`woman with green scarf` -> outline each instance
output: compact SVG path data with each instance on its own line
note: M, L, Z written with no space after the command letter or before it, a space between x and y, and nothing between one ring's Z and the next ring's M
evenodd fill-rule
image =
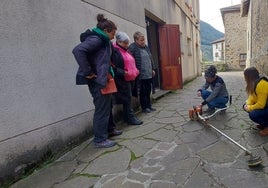
M111 21L105 18L103 14L97 14L97 20L98 22L95 29L88 30L80 35L81 43L76 46L72 51L77 62L79 66L76 77L76 85L88 85L91 94L93 98L93 102L95 107L95 111L93 121L94 143L95 147L113 147L117 143L107 138L115 135L116 136L122 134L122 131L115 129L115 125L113 121L112 112L112 94L102 94L101 91L107 84L107 75L111 70L111 61L112 49L111 41L114 37L117 29L116 25Z

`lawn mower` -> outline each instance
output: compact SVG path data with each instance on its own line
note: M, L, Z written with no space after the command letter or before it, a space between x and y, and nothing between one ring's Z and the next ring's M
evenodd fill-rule
M203 114L202 107L203 106L197 105L198 106L193 106L193 108L189 110L189 117L191 120L195 120L200 122L205 125L213 129L220 134L239 147L246 152L245 153L245 154L250 156L249 160L248 161L248 166L250 167L254 167L260 165L262 162L262 158L259 156L253 155L253 153L237 142L221 131L209 123L209 119L215 116L220 113L225 113L225 111L229 108L230 108L232 101L232 96L230 96L229 99L229 105L224 108L220 108L215 110L212 114Z

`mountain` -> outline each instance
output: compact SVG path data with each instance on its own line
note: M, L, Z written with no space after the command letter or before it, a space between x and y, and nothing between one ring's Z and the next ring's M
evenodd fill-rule
M221 32L217 30L209 24L201 20L200 25L201 44L202 55L202 59L205 61L212 61L213 59L212 50L212 46L211 42L212 42L219 39L224 37L224 33Z

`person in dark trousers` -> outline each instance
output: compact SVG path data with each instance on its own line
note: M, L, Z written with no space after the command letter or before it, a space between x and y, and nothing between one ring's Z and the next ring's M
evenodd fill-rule
M115 80L118 91L115 95L115 100L117 104L123 104L123 113L124 121L128 123L130 125L141 125L143 122L136 117L132 108L131 102L132 96L132 92L134 80L135 80L139 73L139 71L136 67L135 63L135 59L133 57L128 51L129 44L130 40L129 36L124 32L118 32L116 35L116 41L114 44L114 52L112 57L112 61L114 69L115 75Z
M259 134L262 136L268 136L268 79L259 75L259 71L254 67L249 67L244 70L244 76L246 83L246 93L248 94L248 98L243 106L244 110L249 113L249 117L253 122L258 123L257 128L260 129Z
M129 46L129 50L135 59L136 65L136 66L140 72L140 73L135 82L134 92L133 93L139 96L140 100L140 104L142 109L142 112L146 113L150 113L152 111L156 111L156 109L152 107L151 103L152 83L152 79L155 75L155 66L152 55L149 48L148 47L145 43L145 38L144 34L138 31L133 34L134 42Z
M202 97L203 101L200 106L208 105L208 109L204 112L208 114L210 114L214 112L216 107L217 108L222 108L226 107L226 105L229 99L229 95L224 81L220 76L216 75L217 71L216 67L212 64L205 72L205 79L206 81L202 88L197 91L197 96ZM210 87L211 91L208 90Z
M116 25L111 21L105 18L103 14L97 14L97 23L96 27L91 30L88 30L80 35L81 43L76 46L72 51L75 58L79 66L76 77L76 85L88 85L91 94L93 98L93 102L95 106L95 110L94 114L93 123L94 140L93 140L95 147L102 147L106 148L115 146L116 142L107 138L112 136L121 135L123 131L115 129L115 125L113 121L112 110L112 94L102 94L101 89L106 87L107 81L107 76L110 71L112 75L111 68L111 62L112 46L111 41L114 37L115 33L117 29Z

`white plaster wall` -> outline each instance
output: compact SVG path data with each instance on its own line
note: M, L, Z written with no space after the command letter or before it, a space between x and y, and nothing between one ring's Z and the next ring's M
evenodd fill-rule
M42 155L48 147L54 148L53 144L66 144L86 133L91 124L92 115L94 107L92 103L92 99L86 86L75 86L75 74L78 67L73 57L72 52L73 47L79 43L79 34L90 25L94 26L96 23L96 15L98 10L94 10L79 0L52 0L41 0L37 1L33 0L1 0L0 9L0 39L1 43L0 52L0 125L0 172L0 177L4 176L15 165L21 165L18 163L28 163L38 155Z
M75 75L77 66L71 53L72 49L78 42L78 34L85 23L85 15L90 15L81 5L80 1L65 1L55 0L53 1L5 0L3 4L1 2L1 33L0 37L1 43L1 77L0 81L1 85L0 109L1 123L0 140L4 140L19 134L51 124L69 117L92 109L91 100L86 87L80 87L75 85Z

